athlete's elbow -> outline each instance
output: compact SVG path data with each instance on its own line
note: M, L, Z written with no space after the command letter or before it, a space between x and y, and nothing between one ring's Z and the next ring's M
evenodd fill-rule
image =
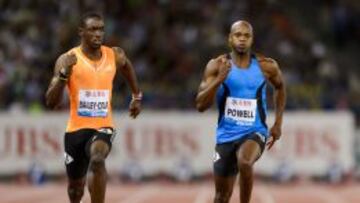
M53 99L49 93L47 93L45 97L45 103L47 107L51 109L55 109L57 106L57 102Z
M201 113L205 111L207 109L206 105L203 104L199 102L196 103L196 110L197 108L198 112L202 112Z
M52 104L48 90L45 95L45 105L50 108L52 108Z
M197 110L199 111L197 112L203 112L208 108L208 104L207 106L206 102L204 102L204 98L203 100L199 95L197 96L195 101L196 105L195 105Z
M202 113L202 112L206 111L204 110L206 109L198 105L196 105L196 107L197 111Z
M281 92L285 91L286 87L285 83L283 82L285 81L280 81L279 83L275 85L275 91L283 91Z
M46 99L46 106L50 108L51 109L55 109L57 105L56 106L56 102L54 102L54 101L50 99Z

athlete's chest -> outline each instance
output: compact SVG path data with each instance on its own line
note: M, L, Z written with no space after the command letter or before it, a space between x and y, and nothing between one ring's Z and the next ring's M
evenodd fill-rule
M252 67L248 69L241 69L235 66L232 66L227 78L225 82L228 87L233 90L240 90L238 91L245 90L256 90L264 81L264 76L261 71L258 67Z
M114 64L109 62L106 62L100 66L93 66L89 64L81 63L79 63L74 66L72 75L70 79L73 82L84 85L91 84L102 84L102 85L110 83L112 84L116 71L116 68Z

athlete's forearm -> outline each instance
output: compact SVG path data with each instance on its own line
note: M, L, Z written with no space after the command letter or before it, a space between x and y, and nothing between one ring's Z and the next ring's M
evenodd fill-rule
M275 124L273 125L277 125L281 126L282 124L283 117L283 113L285 108L286 102L286 96L285 85L283 84L281 85L275 89L274 95L275 113Z
M206 87L202 90L200 90L196 98L196 107L199 112L202 112L209 108L212 104L215 99L216 93L218 88L222 82L218 80L215 79Z
M60 103L62 99L63 93L66 83L66 81L61 80L57 77L54 77L46 93L46 105L51 108L53 108L57 107Z

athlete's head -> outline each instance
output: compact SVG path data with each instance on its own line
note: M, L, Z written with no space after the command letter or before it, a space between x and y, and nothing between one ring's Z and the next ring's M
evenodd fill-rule
M239 20L239 21L234 22L231 27L230 33L228 39L229 46L236 52L239 54L244 54L250 51L253 41L253 29L250 23L246 21Z
M100 15L96 13L85 13L81 18L80 24L79 27L79 34L81 38L83 43L85 43L90 47L95 49L100 48L103 42L104 34L104 21L101 15Z

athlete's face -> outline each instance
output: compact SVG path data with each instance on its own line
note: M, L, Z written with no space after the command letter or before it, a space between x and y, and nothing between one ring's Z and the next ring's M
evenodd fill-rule
M240 23L233 26L229 35L229 44L233 50L240 54L244 54L248 52L249 52L253 42L253 34L252 29L250 25L244 23Z
M80 35L85 42L86 44L95 49L100 48L103 42L104 36L104 24L103 20L96 18L88 18L85 22L85 23L84 27L80 28Z

